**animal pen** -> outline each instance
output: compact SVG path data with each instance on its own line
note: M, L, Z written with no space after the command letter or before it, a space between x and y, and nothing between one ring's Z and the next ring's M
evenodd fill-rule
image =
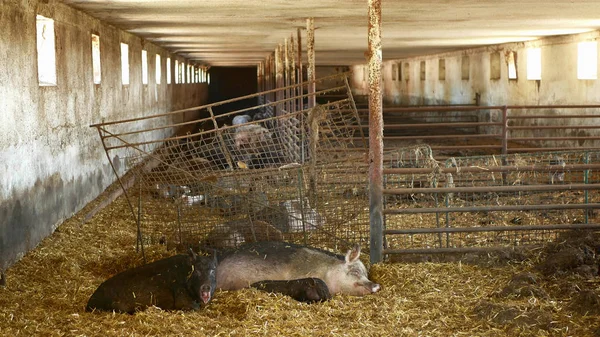
M303 94L306 83L268 91L208 105L156 115L94 125L98 130L108 158L118 158L118 162L110 161L118 177L138 226L138 243L142 249L145 244L166 244L169 248L202 247L220 248L235 247L244 242L280 240L330 248L355 242L368 242L368 206L366 196L367 181L365 155L365 142L352 140L363 131L352 126L361 125L345 74L318 79L317 85L334 84L316 92L316 95L331 95L334 100L309 109L302 106L309 94ZM234 109L222 114L215 115L214 108L226 109L249 101L258 103L241 109ZM244 114L253 115L255 120L230 126L232 117ZM184 116L193 112L199 115L199 119L183 120ZM270 97L281 97L271 102Z
M328 101L311 108L306 107L308 83L275 89L208 105L157 115L96 124L103 146L123 189L138 227L138 243L141 251L146 244L166 244L168 248L205 247L219 248L236 247L245 242L282 240L338 251L356 242L367 248L370 239L366 127L359 116L345 73L317 80L317 97L328 97ZM526 117L507 114L508 107L486 107L487 111L497 108L501 114L485 114L498 119L481 121L481 115L469 115L471 122L445 123L456 130L472 126L476 132L461 132L456 138L488 138L494 141L480 147L499 151L491 155L438 157L431 149L437 146L423 143L386 148L384 152L383 229L384 255L476 252L547 243L554 240L561 231L576 229L598 229L600 151L591 148L586 150L525 153L509 153L509 131L531 128L522 122ZM435 126L434 114L419 117L424 123L391 125L391 129ZM430 109L462 117L460 111L474 111L480 107L438 107ZM232 118L244 114L255 116L241 124L231 125ZM431 135L422 139L437 141L453 137ZM413 108L412 114L429 110L425 108ZM516 126L508 122L510 118L522 121ZM215 114L215 108L223 109L227 113ZM241 109L239 103L254 102ZM404 140L415 140L418 136L411 135ZM191 113L199 118L186 119ZM407 112L403 117L416 118Z

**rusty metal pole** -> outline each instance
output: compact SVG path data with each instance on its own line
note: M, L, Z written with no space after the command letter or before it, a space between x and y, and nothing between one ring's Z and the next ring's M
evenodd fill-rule
M370 259L371 263L380 263L383 259L383 143L382 90L381 76L382 60L381 31L381 0L368 0L368 15L369 19L368 28L368 52L369 86L369 172L370 178L369 182L370 214Z
M303 78L302 53L302 47L301 30L299 27L297 30L297 53L298 75L297 77L299 86L298 89L298 110L300 111L304 109L303 104L303 98L301 97L303 94L303 84L302 86Z
M282 113L283 106L281 102L283 99L283 95L284 93L282 89L280 89L284 87L284 75L283 52L283 47L280 43L275 50L276 74L276 89L278 89L276 92L276 101L278 102L276 106L276 111L275 115L279 117Z
M289 51L289 42L287 38L285 38L284 41L284 86L287 87L290 85L290 74ZM291 109L290 101L286 101L285 104L285 109L286 113L292 112L291 111L290 107ZM286 99L290 97L290 89L286 89L284 93L284 96Z
M296 70L295 53L296 45L294 44L294 40L293 33L290 38L290 44L289 57L291 62L290 79L290 85L295 85L297 84L296 79ZM291 108L291 112L295 112L297 108L295 100L291 100L290 103ZM291 90L290 88L290 96L292 97L297 95L297 90L296 88L292 88Z
M314 37L314 18L307 18L307 48L308 62L307 73L308 89L308 93L313 95L308 97L308 108L313 108L316 104L316 97L314 94L316 90L315 75L315 60Z
M257 65L257 90L258 92L262 92L263 91L262 84L262 62L259 62ZM263 104L261 96L258 96L258 103L259 105Z

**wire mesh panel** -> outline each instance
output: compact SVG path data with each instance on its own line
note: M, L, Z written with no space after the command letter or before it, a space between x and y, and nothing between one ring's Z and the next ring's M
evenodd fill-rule
M349 87L322 89L319 94L335 93L339 99L307 109L290 112L283 110L275 117L273 107L282 106L281 100L218 114L214 112L235 100L165 114L96 125L109 158L118 156L120 165L114 170L121 179L126 171L133 172L135 181L126 193L139 224L141 243L165 243L172 249L199 245L217 248L232 247L250 241L283 240L333 248L340 242L368 242L368 204L366 194L365 142L354 142L355 136L360 135L359 121ZM188 121L179 115L191 112L201 117ZM296 97L284 97L283 101L296 103L308 95ZM266 93L258 93L252 96L263 97ZM247 96L238 100L249 100Z
M513 246L544 243L555 238L559 231L580 228L600 228L597 209L600 205L600 152L580 152L565 152L450 158L444 163L432 164L430 169L419 168L400 170L386 175L385 201L386 227L388 252L430 252L435 250L470 249Z

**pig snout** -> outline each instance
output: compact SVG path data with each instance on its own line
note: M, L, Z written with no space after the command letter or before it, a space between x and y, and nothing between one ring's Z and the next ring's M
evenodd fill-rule
M375 293L381 289L381 287L379 284L369 281L365 282L359 282L355 283L355 287L359 295L366 295L370 294Z
M210 285L203 285L200 290L201 290L201 300L202 300L204 304L206 304L210 301L211 297L211 289Z

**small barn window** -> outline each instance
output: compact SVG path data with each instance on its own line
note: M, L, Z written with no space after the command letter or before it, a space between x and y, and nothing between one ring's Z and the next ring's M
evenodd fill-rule
M500 53L498 52L494 52L490 54L490 79L493 80L499 80L501 77L501 70Z
M179 64L178 60L175 60L174 65L175 66L174 69L175 84L178 84L179 82Z
M408 63L404 63L403 70L403 78L406 80L410 80L410 64Z
M517 72L516 53L513 51L509 51L506 56L507 58L508 78L509 80L513 79L511 80L517 79Z
M36 19L37 51L38 71L38 80L40 86L53 86L57 84L56 65L55 43L54 22L53 20L37 14Z
M527 80L541 80L541 48L532 48L527 50Z
M587 41L578 43L578 71L577 73L578 79L597 79L598 54L597 47L598 43L595 41Z
M179 74L180 78L179 82L182 84L184 84L186 83L185 76L185 72L186 66L184 62L182 62L180 63Z
M171 59L168 57L167 56L166 63L166 77L167 84L171 84Z
M161 58L159 54L156 54L155 61L155 68L156 84L161 84Z
M187 71L187 83L192 83L191 72L192 66L188 64Z
M426 63L425 61L421 61L420 64L420 80L422 81L426 80Z
M121 43L121 60L122 80L122 84L124 85L128 85L129 83L129 66L128 49L128 45L124 43Z
M148 67L147 56L147 52L146 50L142 50L141 56L142 70L142 83L144 84L148 84Z
M207 72L206 74L206 78L207 84L210 84L210 73Z
M467 55L466 55L462 57L461 62L461 79L464 80L469 80L470 78L470 57Z
M91 33L92 51L92 59L93 81L94 84L101 84L101 74L100 51L100 45L99 36Z
M445 59L439 59L438 64L438 79L441 81L445 81L446 77L446 70L445 63Z
M396 63L392 64L392 81L397 81L398 79L398 64L394 64Z

